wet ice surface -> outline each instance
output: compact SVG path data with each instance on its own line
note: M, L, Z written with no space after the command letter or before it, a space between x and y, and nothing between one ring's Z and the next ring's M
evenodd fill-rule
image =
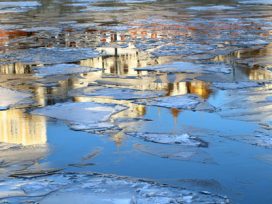
M232 10L236 8L237 7L230 6L218 5L215 5L211 6L195 6L187 8L190 10L203 11L209 11L224 10Z
M161 183L168 183L181 187L189 187L188 193L195 189L228 196L234 203L269 203L271 199L271 163L267 162L271 153L271 78L271 33L272 27L270 1L264 0L216 1L147 1L141 0L99 1L45 1L38 2L0 2L0 86L13 91L0 93L0 103L12 103L4 105L0 113L0 152L3 159L0 163L1 179L9 184L3 188L2 194L11 204L24 200L51 203L64 199L77 202L95 200L99 203L111 202L105 198L110 196L115 203L125 202L154 203L158 197L160 202L168 202L168 192L180 201L194 199L155 184L149 187L148 197L141 198L139 192L146 192L146 184L128 179L114 176L83 176L82 173L93 171L153 179ZM94 182L99 181L95 190L90 193L82 183ZM78 172L74 174L56 174L60 169ZM212 203L205 197L201 194L202 203ZM23 182L27 187L22 190L19 183ZM29 94L26 102L22 94ZM167 196L162 199L161 195L167 191ZM102 177L111 184L101 182ZM6 190L15 185L14 191ZM13 179L7 177L8 173L12 174ZM28 193L28 196L14 197ZM33 178L25 180L17 177ZM198 199L190 203L200 203ZM12 100L2 99L10 96ZM67 181L69 185L62 188ZM214 199L219 197L207 196Z
M38 160L39 160L43 158L49 151L47 145L34 145L26 147L25 147L21 145L12 144L0 143L0 156L1 154L0 167L1 177L4 177L10 174L19 170L23 170L33 165L37 159Z
M202 64L198 64L187 62L173 62L175 63L163 65L150 67L138 68L136 70L156 71L163 72L173 72L192 73L212 73L210 72L219 73L223 73L227 74L231 73L231 67L228 66L224 64L206 64L208 65Z
M258 5L259 4L260 5L265 4L263 5L268 5L272 4L272 1L270 0L240 0L239 2L243 4L254 4Z
M156 133L150 133L130 132L125 133L130 136L141 138L147 141L156 142L154 143L171 144L178 144L186 146L198 146L207 147L208 145L207 143L200 139L189 135L185 133L183 134L176 135L174 134Z
M1 59L5 59L3 61L1 60L0 62L4 64L7 63L14 62L12 61L28 64L54 64L61 63L74 62L78 61L82 59L94 57L98 56L98 53L91 49L83 48L85 49L77 48L35 48L37 49L33 49L21 50L16 52L12 52L5 54L0 55Z
M244 89L248 88L257 87L261 86L261 84L256 82L234 82L224 83L217 82L213 83L213 86L219 89L225 90L232 89Z
M243 89L226 91L230 98L224 102L224 104L220 106L221 110L219 114L225 117L242 120L249 121L263 122L271 120L271 112L272 104L269 98L271 94L271 88L258 88L254 89L252 88L250 89Z
M72 103L66 102L68 103L57 104L32 111L32 114L42 115L58 119L67 121L71 127L76 130L100 130L109 129L115 126L109 121L111 116L112 115L126 109L127 107L113 104L103 104L87 102L76 103ZM69 112L69 115L66 114Z
M7 203L20 202L29 202L50 203L57 203L61 202L70 203L89 203L91 199L92 203L128 203L155 203L164 204L173 202L176 203L230 203L227 198L203 192L195 192L184 189L165 186L152 182L111 175L95 174L77 174L70 173L66 174L60 174L44 177L40 177L32 179L15 179L3 181L0 187L2 191L1 197L3 201Z
M70 93L70 95L75 96L86 96L103 97L107 97L112 98L118 100L131 100L149 98L153 98L161 96L163 96L167 93L163 91L142 90L140 90L123 88L119 88L101 87L91 86L86 88L85 88L77 90L77 89Z
M0 99L1 97L0 104L0 110L4 110L9 108L17 106L24 103L24 99L30 98L31 96L31 94L23 92L16 91L1 87L0 88Z
M41 77L45 77L57 75L67 75L72 74L83 73L100 70L98 69L88 67L84 67L76 64L58 64L56 65L41 67L36 68L36 75Z
M204 100L199 97L195 95L186 94L188 95L174 96L159 98L157 98L141 102L139 102L147 105L163 107L170 108L183 109L187 110L204 111L211 111L211 112L215 111L215 108Z

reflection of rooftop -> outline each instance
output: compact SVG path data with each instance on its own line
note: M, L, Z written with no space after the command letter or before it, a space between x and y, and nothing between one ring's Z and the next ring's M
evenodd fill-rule
M23 113L23 110L17 109L13 109L5 111L0 111L0 142L8 143L21 144L25 146L28 145L35 145L46 144L47 139L46 132L46 120L44 117L36 116L31 116Z
M103 68L103 74L124 75L136 76L146 74L148 73L145 71L135 71L134 68L138 68L147 66L160 64L164 63L167 59L161 58L150 58L147 53L141 52L133 46L128 47L130 48L102 48L98 49L104 54L102 56L95 58L83 60L80 61L80 65L98 68Z
M229 55L223 56L224 55L217 56L214 60L218 62L226 62L234 64L235 69L236 67L235 74L235 78L242 79L246 77L247 78L251 80L268 80L272 79L272 73L271 71L266 69L267 68L271 68L272 66L272 44L269 44L269 45L263 48L259 49L250 49L240 50L236 51Z
M12 39L21 37L25 36L29 36L33 34L32 33L20 30L0 30L0 46L4 46Z

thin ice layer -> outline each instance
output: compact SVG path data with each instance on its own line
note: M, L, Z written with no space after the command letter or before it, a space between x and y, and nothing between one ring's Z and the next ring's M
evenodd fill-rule
M0 167L1 177L6 176L11 173L20 169L24 169L32 165L38 160L42 158L48 154L49 150L48 146L45 144L40 145L24 146L16 144L0 143Z
M31 94L17 91L14 91L6 88L0 87L0 110L4 110L17 105L18 104L23 101L23 100L28 98L31 97Z
M139 132L128 132L127 135L143 139L147 141L164 144L177 144L187 146L203 147L207 147L208 144L202 140L186 133L182 134L177 134L157 133L151 133L145 132L147 133Z
M27 64L58 64L63 63L74 62L85 59L90 58L96 57L98 56L98 52L94 51L93 49L87 48L59 48L55 47L53 48L37 48L27 49L9 53L4 54L0 54L0 58L5 60L1 63L19 62Z
M228 65L222 64L199 64L188 62L174 62L170 64L161 65L157 66L150 66L142 68L137 68L134 70L143 71L156 71L163 72L188 73L222 73L227 74L231 73L231 69Z
M197 147L193 146L183 146L175 144L169 145L154 143L148 142L150 143L140 144L135 144L134 147L137 150L144 153L163 158L168 159L197 162L201 163L214 164L215 162L211 156L201 149Z
M195 95L189 94L185 94L187 95L182 95L166 97L150 99L142 102L140 102L146 105L152 106L156 106L168 108L174 108L188 110L207 111L213 112L214 110L215 112L215 108L204 100L199 97Z
M95 86L91 86L85 88L73 90L70 94L70 95L75 96L88 96L103 97L107 97L118 100L131 100L149 98L164 96L167 93L164 91L160 91L142 90L123 88L111 88L105 87L99 86L101 87Z
M109 120L112 115L126 109L126 107L120 105L110 104L105 104L90 102L81 102L77 103L67 102L60 104L56 104L52 106L49 106L32 111L32 114L42 115L58 119L67 121L72 129L81 130L102 130L107 129L115 127Z
M215 82L214 81L213 86L216 88L224 90L233 89L241 89L248 88L257 87L261 86L261 84L257 82L247 81L249 82L244 81L246 82L241 81L243 82Z
M272 93L271 89L269 87L253 88L247 89L227 90L226 93L228 97L220 107L221 111L219 113L221 116L233 119L248 121L263 122L272 121L272 114L271 116L272 109L272 104L269 98Z
M124 177L120 177L112 175L94 174L77 174L68 173L64 174L59 174L43 177L36 177L29 179L22 179L18 178L11 180L6 180L2 181L0 187L2 200L9 202L20 203L32 201L42 203L40 204L69 203L85 203L100 204L126 204L137 203L146 204L155 203L159 204L178 203L229 203L229 200L225 197L212 194L208 192L202 193L164 185L160 185L154 182L146 181Z
M188 10L199 11L217 11L232 10L236 9L236 7L223 5L214 5L210 6L193 6L188 8Z
M75 64L56 64L58 65L47 66L36 68L36 75L39 76L43 77L57 75L63 75L72 74L83 73L100 70L88 67L82 66Z

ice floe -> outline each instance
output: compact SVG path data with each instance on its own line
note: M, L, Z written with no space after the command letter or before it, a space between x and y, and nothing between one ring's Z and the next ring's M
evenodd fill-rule
M188 10L201 11L215 11L228 10L232 10L236 8L237 7L232 6L218 5L213 5L209 6L193 6L188 8Z
M46 144L42 145L22 146L23 145L4 143L0 143L0 167L1 177L6 175L9 174L14 173L19 170L24 169L32 165L38 160L42 158L48 154L49 150L48 146Z
M110 121L110 117L115 114L126 109L126 107L124 106L112 104L105 104L90 102L77 102L79 103L65 102L67 103L56 104L52 106L42 107L44 108L37 109L31 112L33 114L42 115L62 120L67 121L69 125L72 129L79 130L93 131L98 130L104 130L114 128L114 125Z
M207 111L212 112L216 110L215 108L206 101L195 95L191 94L187 94L185 95L181 95L165 97L150 99L144 100L138 103L141 103L145 105L154 106L156 106L168 108L173 108L189 110L200 111Z
M98 57L99 53L90 48L59 48L55 47L53 48L34 48L16 51L17 52L13 52L2 54L0 54L0 58L4 59L3 60L2 63L5 63L14 62L14 61L23 63L28 64L56 64L72 62L77 62L77 61L89 58Z
M231 67L227 66L229 65L221 64L199 64L188 62L174 62L170 64L168 64L155 66L151 66L140 68L136 68L135 70L149 71L168 72L173 72L177 73L181 72L182 73L222 73L227 74L231 73Z
M177 144L187 146L206 147L208 146L208 143L196 137L190 135L186 133L182 134L177 134L157 133L153 133L145 132L147 133L139 132L127 132L126 135L127 135L143 139L147 141L164 144Z
M260 87L261 85L261 83L249 81L247 82L240 81L238 82L215 82L214 81L213 86L219 89L225 90L230 89L240 89L256 87Z
M31 97L32 95L29 93L22 92L11 90L6 88L0 87L0 110L4 110L9 108L14 107L17 105L21 105L24 104L24 100L25 100Z
M153 98L163 96L167 93L164 91L144 90L131 89L127 88L114 88L98 86L89 86L89 87L78 89L76 89L70 92L71 97L72 96L86 96L103 97L107 97L118 100L133 100L138 99Z
M265 5L269 5L272 4L272 0L239 0L239 3L246 4L258 4L263 5L261 4Z
M160 184L150 181L146 181L142 179L135 179L127 177L121 177L113 175L97 174L98 173L80 174L71 173L61 174L62 173L54 175L29 179L20 179L20 178L5 180L1 181L0 188L2 193L0 198L2 202L12 203L37 202L44 204L50 203L50 204L63 202L68 204L71 203L90 203L90 201L94 204L118 204L122 203L126 204L137 203L145 204L154 203L160 204L177 203L230 203L229 199L225 196L215 195L208 192L197 192L175 187Z
M99 69L93 68L81 66L76 64L58 64L56 65L41 67L36 68L36 75L39 76L43 77L57 75L65 75L83 73L101 70Z
M272 117L271 113L272 109L272 104L269 98L271 96L272 92L269 88L262 87L258 88L239 89L231 90L226 90L226 94L228 95L228 99L225 100L220 106L221 111L218 112L221 116L233 119L248 121L263 122L271 121Z

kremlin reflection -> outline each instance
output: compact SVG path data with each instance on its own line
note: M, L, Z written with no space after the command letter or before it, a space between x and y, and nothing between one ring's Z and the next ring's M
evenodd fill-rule
M272 72L270 68L272 67L272 44L270 44L265 47L260 49L246 50L240 50L236 51L231 54L226 56L220 55L215 58L214 57L214 61L219 62L224 62L231 63L235 68L235 75L233 76L235 80L244 79L248 79L254 81L271 80L272 78ZM247 64L249 65L244 65Z
M189 74L175 74L175 79L169 78L168 74L155 74L145 71L135 71L134 68L139 67L143 67L168 63L172 61L171 57L160 57L154 58L150 57L148 53L142 52L133 45L133 43L129 43L128 47L124 48L118 47L97 48L103 55L99 57L82 60L74 63L84 66L99 68L103 70L81 74L76 74L65 77L58 77L40 78L35 76L34 69L43 64L23 64L18 62L11 64L0 64L0 75L16 76L20 85L20 76L29 76L31 79L29 84L25 83L24 87L32 92L37 105L41 106L52 105L56 103L72 100L76 102L93 101L103 103L112 103L121 104L129 107L128 109L113 116L113 118L141 118L147 114L147 107L143 105L134 104L129 101L119 101L107 98L91 97L69 97L69 91L74 89L86 87L91 84L95 84L99 81L122 83L129 84L129 88L134 88L142 90L152 90L165 91L167 96L183 95L188 93L195 94L206 100L212 93L209 83L197 80L185 81ZM44 117L25 114L21 109L12 109L5 111L0 111L0 132L1 130L0 142L12 143L26 145L31 145L46 144L46 120ZM128 39L127 35L110 33L110 35L105 34L95 40L107 43L121 42ZM142 39L150 38L155 39L160 37L159 33L154 33L131 31L129 35L131 39L141 38ZM112 135L112 140L118 145L122 145L123 135L121 131L116 134ZM170 113L175 120L181 111L177 109L170 109ZM65 46L72 47L77 47L80 45L76 42L71 42L66 39ZM136 127L138 125L132 122L131 125ZM127 126L127 123L122 124Z
M34 145L45 145L47 141L46 128L46 118L44 117L25 114L22 109L12 109L4 111L0 111L0 142L7 143L17 144L25 146Z

